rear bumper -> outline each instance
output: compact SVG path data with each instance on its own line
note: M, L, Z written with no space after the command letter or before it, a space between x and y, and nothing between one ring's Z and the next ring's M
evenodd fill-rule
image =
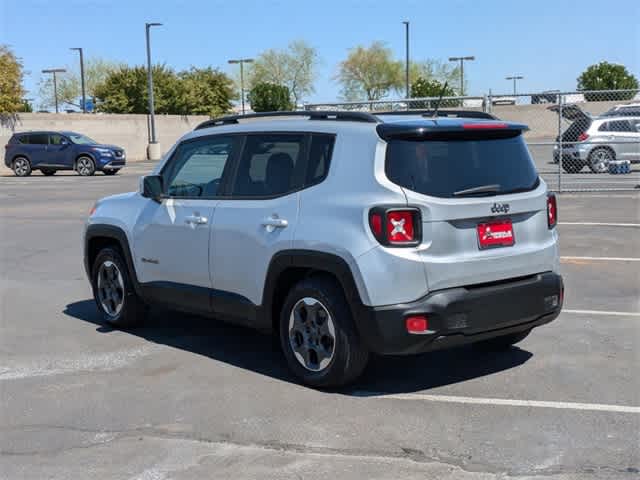
M357 324L361 337L371 351L380 354L413 354L470 343L528 330L554 320L560 313L564 287L561 276L551 271L523 278L475 286L452 288L434 292L414 302L380 307L364 307L362 314L357 316ZM429 330L419 335L406 332L405 320L409 315L427 315Z

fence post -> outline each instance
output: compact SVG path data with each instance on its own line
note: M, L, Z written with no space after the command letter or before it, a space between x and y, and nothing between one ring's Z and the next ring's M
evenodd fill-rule
M558 109L558 135L559 151L558 174L558 192L561 193L562 191L562 173L564 158L563 151L563 147L564 141L562 137L562 125L564 97L563 95L558 95L558 100L559 104Z
M493 109L492 92L491 88L489 91L488 98L488 113L492 113Z

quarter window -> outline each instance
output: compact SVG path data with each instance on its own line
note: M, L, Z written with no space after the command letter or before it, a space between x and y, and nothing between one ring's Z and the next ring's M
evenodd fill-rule
M322 181L327 174L332 154L335 138L333 135L321 134L313 134L310 147L305 186L313 185Z
M302 164L301 160L304 148L305 140L305 134L269 134L265 135L251 135L247 136L243 153L241 157L231 195L243 197L259 197L283 195L299 188L302 182L297 181L299 170Z
M220 191L223 174L231 156L234 141L232 137L215 137L186 142L178 146L163 174L166 192L170 197L185 198L215 197Z

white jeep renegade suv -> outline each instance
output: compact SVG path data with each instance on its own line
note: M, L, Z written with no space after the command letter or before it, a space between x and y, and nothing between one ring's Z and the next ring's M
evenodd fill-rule
M370 352L381 354L410 354L469 343L495 349L505 348L525 338L531 329L556 319L563 303L563 284L559 271L556 201L538 175L522 136L525 125L499 122L488 115L469 112L441 112L439 117L420 115L377 115L354 112L287 112L210 120L183 137L141 183L139 191L98 200L87 222L85 234L85 264L97 305L107 321L119 327L133 327L142 321L149 305L155 304L277 332L288 364L295 375L307 384L326 388L351 382L364 370Z

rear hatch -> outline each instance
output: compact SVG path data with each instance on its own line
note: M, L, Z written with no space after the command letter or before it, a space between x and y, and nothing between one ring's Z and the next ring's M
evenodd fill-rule
M431 132L417 131L413 136L408 129L387 132L386 176L403 188L409 205L421 210L423 242L419 247L430 291L459 286L469 286L526 276L557 269L556 235L547 225L547 191L537 172L521 133L525 126L482 121L482 126L465 129L461 124L448 130L443 128Z
M583 111L578 105L572 104L566 104L568 105L563 105L561 110L559 105L553 105L547 109L559 115L562 113L562 118L570 122L569 126L564 130L560 137L556 137L556 141L569 142L580 142L579 137L589 129L592 123L592 119L591 115Z

